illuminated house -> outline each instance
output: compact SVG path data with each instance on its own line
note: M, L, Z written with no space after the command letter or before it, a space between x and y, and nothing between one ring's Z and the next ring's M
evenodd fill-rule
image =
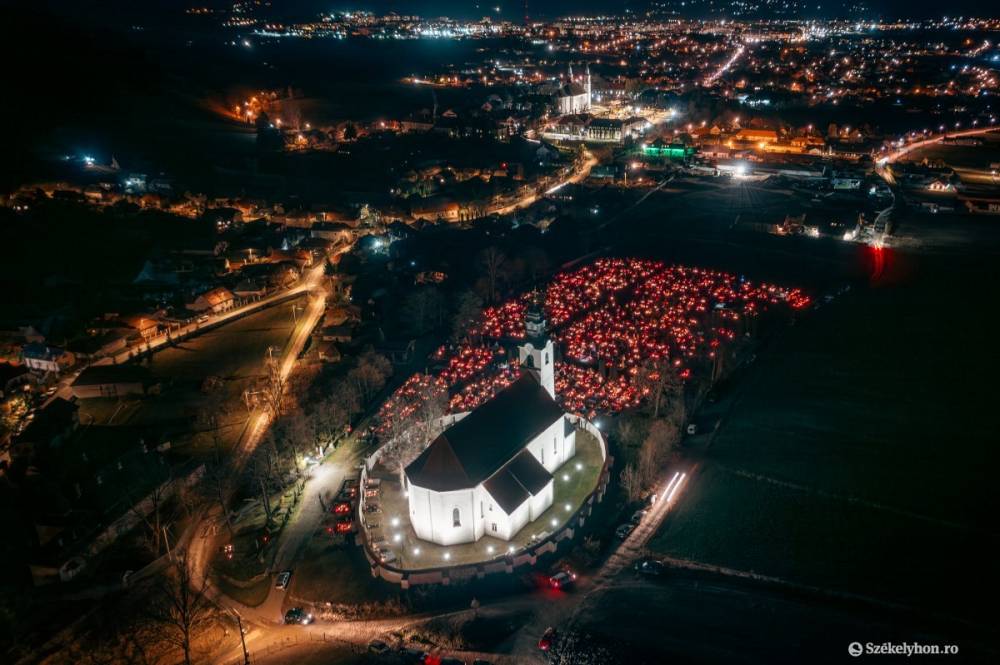
M532 308L526 319L527 340L519 347L520 377L490 400L463 417L437 437L425 451L404 470L411 523L418 538L442 545L475 542L485 535L509 541L527 524L541 516L553 503L553 472L575 455L575 429L555 400L553 343L545 336L545 321L539 309Z

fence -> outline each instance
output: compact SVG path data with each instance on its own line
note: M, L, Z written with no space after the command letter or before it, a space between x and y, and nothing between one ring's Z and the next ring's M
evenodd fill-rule
M432 584L449 585L453 580L480 579L488 575L500 573L510 574L518 567L536 564L539 556L556 551L558 543L575 537L575 529L583 526L593 510L594 504L602 501L610 480L613 459L608 453L606 440L598 428L582 416L568 415L569 420L577 427L594 436L598 442L603 462L596 487L589 493L580 506L567 520L561 528L535 543L497 559L469 564L414 570L397 567L382 561L373 548L365 528L364 491L368 475L379 459L381 448L367 458L361 468L360 485L361 489L357 510L357 517L364 553L370 564L373 577L380 577L405 589L415 585ZM464 413L441 418L441 425L448 426L468 414Z

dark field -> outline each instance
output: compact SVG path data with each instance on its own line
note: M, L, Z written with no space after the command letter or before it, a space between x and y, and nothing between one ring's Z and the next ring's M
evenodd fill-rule
M997 588L993 557L998 541L991 474L998 460L991 411L999 362L993 348L997 318L992 305L995 273L989 257L966 259L894 255L887 249L884 273L870 288L856 289L802 318L799 324L776 337L731 395L724 419L678 509L652 543L656 549L670 555L778 577L794 582L888 600L987 625L997 617L992 600L974 590Z

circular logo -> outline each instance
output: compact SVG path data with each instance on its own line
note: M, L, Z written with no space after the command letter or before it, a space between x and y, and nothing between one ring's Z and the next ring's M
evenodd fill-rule
M848 653L853 657L858 657L862 655L863 651L863 647L861 643L857 642L853 642L848 645Z

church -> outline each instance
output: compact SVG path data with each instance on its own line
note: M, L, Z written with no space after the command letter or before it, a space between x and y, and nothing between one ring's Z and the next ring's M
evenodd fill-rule
M592 90L590 69L588 63L585 75L580 83L574 77L572 65L568 68L568 82L560 87L556 95L556 108L560 115L578 114L588 112L591 107Z
M542 515L553 503L554 471L575 455L576 429L555 399L553 342L546 336L544 316L540 308L532 306L525 317L526 341L517 349L521 371L519 378L484 404L463 416L437 437L423 453L404 470L411 523L418 538L442 545L476 542L485 535L509 541L527 524Z

